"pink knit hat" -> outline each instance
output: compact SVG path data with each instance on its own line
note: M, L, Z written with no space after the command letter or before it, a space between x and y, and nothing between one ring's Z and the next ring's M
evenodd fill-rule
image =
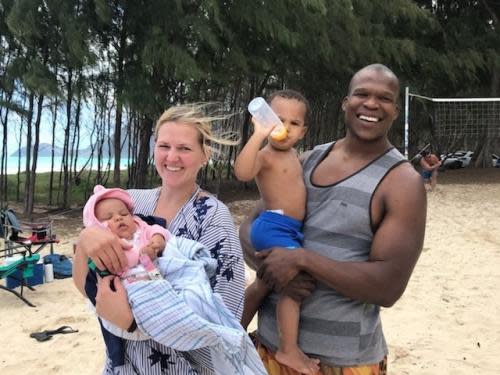
M112 188L108 189L99 184L94 187L94 193L88 200L84 207L83 212L83 223L85 227L96 225L102 225L95 216L95 207L98 202L103 199L108 198L113 198L121 200L126 205L130 212L132 212L134 206L130 196L125 190L118 188Z

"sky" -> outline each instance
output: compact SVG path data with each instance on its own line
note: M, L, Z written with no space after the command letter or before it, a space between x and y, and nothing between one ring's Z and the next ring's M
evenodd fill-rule
M7 154L10 155L16 152L18 148L20 135L19 130L21 126L21 120L20 116L13 112L10 112L8 122L7 129L8 135ZM81 118L80 141L80 149L87 148L90 144L90 137L93 125L93 117L89 107L86 107L82 112ZM40 134L40 143L52 144L52 115L47 108L45 108L42 115ZM63 146L64 138L64 128L66 124L66 115L64 110L59 110L57 117L55 140L56 146L61 147ZM26 142L26 126L23 127L22 142L22 146L25 146ZM3 129L0 127L0 136L3 140ZM32 134L32 143L34 140L34 134Z

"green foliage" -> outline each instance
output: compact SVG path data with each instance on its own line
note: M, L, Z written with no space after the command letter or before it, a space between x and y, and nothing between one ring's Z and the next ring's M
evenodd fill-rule
M23 106L17 103L10 101L0 100L0 107L5 108L6 108L19 114L23 116L27 116L28 115L28 111L25 110Z
M389 66L412 91L435 96L487 96L500 90L500 34L498 23L500 8L498 1L410 0L275 0L269 1L200 0L1 0L0 5L0 98L4 100L13 91L12 101L3 101L1 105L29 117L28 108L22 108L18 98L41 93L50 101L65 100L68 134L77 134L76 102L89 100L95 109L94 116L101 129L112 129L116 108L123 108L122 126L135 136L131 154L148 158L147 150L139 149L139 136L168 105L189 101L212 100L223 102L228 111L243 111L252 96L268 94L272 90L287 87L302 91L311 101L313 115L306 141L309 145L330 140L342 134L340 103L352 74L361 67L376 62ZM109 130L100 130L99 137L110 137Z
M91 193L96 183L97 171L90 172L86 171L80 175L80 184L73 183L70 195L70 206L72 207L77 206L82 207ZM36 203L40 205L44 205L48 204L48 200L50 173L37 173L37 181L34 198ZM8 195L7 193L7 201L16 201L16 197L17 175L12 174L7 176ZM53 187L52 192L53 197L61 197L62 193L61 187L57 185ZM127 172L122 170L121 178L122 184L120 187L125 188L127 187ZM21 189L24 189L26 174L22 172L19 177ZM54 180L58 182L59 176L59 172L54 172ZM24 194L24 190L21 190L21 194ZM108 187L112 187L110 183Z
M52 72L44 64L37 60L32 60L29 65L29 69L25 73L23 77L24 83L27 89L37 93L37 94L46 96L51 95L55 95L57 92L57 82L56 78Z
M36 41L40 43L42 42L42 29L39 16L37 9L42 6L42 1L34 0L19 0L14 2L12 8L7 16L6 23L13 35L25 42L30 41Z
M426 34L418 41L421 46L420 53L420 62L426 69L422 72L428 78L427 89L433 92L435 96L457 96L472 96L477 95L488 96L488 91L492 84L491 79L495 74L495 61L499 56L500 34L498 28L498 17L500 13L500 7L495 1L466 1L440 0L433 6L427 1L417 1L418 5L425 6L432 14L434 23L439 25ZM418 73L420 67L413 67Z
M106 24L108 24L112 22L112 13L111 8L107 1L105 0L96 0L94 1L95 7L95 12L100 21L101 21Z

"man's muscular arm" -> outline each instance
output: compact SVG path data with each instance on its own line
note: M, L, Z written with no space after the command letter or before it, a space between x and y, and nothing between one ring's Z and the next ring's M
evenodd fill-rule
M365 262L340 262L329 259L314 252L301 249L292 252L277 248L257 256L263 259L258 274L269 287L279 290L301 271L305 271L343 295L362 301L388 307L394 304L403 293L422 249L425 229L426 213L426 195L420 176L406 163L395 169L388 175L375 194L383 201L384 215L374 236L369 260Z

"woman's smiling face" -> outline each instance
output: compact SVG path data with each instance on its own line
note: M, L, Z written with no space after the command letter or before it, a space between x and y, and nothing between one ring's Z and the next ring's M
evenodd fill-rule
M197 176L200 169L207 160L207 157L200 141L201 134L194 125L181 122L169 121L161 125L158 131L154 150L155 166L164 186L172 188L184 187L188 189L196 183Z

